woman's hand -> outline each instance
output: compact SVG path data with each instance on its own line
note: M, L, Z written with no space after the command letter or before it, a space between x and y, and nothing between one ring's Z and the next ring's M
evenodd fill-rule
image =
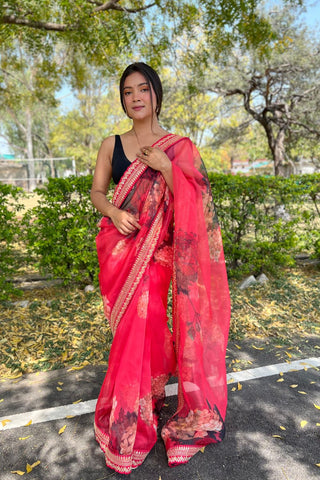
M109 216L112 221L114 225L120 233L124 235L129 235L142 227L140 225L134 216L130 213L126 211L118 209L119 208L115 208Z
M141 148L140 152L137 154L137 158L143 163L157 171L163 172L171 168L171 162L167 155L160 148L156 147L145 146Z

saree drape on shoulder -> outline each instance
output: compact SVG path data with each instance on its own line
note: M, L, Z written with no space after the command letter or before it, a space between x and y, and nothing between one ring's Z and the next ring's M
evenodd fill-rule
M110 324L114 337L110 353L108 370L97 403L95 417L95 430L96 438L105 454L106 464L118 472L128 474L142 462L157 441L157 418L165 398L165 386L171 374L178 376L178 410L163 428L161 434L165 444L170 467L186 462L206 444L222 441L224 434L224 422L227 400L225 357L230 315L230 299L220 229L215 214L209 181L198 151L189 139L169 134L154 144L166 152L172 163L174 191L172 195L161 173L149 168L137 160L132 163L121 178L113 197L113 204L135 215L142 228L129 236L122 236L106 216L102 219L97 240L97 248L100 267L100 286L106 317ZM169 329L167 323L167 296L171 279L173 299L173 333Z

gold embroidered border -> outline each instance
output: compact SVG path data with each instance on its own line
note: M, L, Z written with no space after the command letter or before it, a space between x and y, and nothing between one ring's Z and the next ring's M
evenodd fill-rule
M180 463L185 463L199 451L200 451L202 447L196 446L187 445L183 446L177 446L170 448L167 452L169 463L179 464Z
M130 473L132 469L136 468L142 464L149 452L137 450L133 450L132 455L124 455L116 454L110 451L109 446L110 436L102 432L96 424L94 424L95 436L101 448L105 452L105 457L106 465L117 470L120 473L126 474Z
M135 290L143 275L154 252L161 229L161 221L163 216L163 212L161 209L157 214L145 240L143 244L120 293L113 307L111 315L111 322L115 332L120 321L133 296Z

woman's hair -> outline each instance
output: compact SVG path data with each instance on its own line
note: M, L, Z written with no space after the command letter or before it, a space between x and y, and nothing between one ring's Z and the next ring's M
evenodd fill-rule
M150 89L150 93L151 103L152 104L151 86L155 93L157 102L155 112L158 118L161 110L163 91L161 81L156 71L151 67L143 62L135 62L127 67L124 71L121 77L119 86L121 103L123 109L126 114L126 107L125 109L124 97L123 93L125 80L130 75L136 72L141 73L146 80Z

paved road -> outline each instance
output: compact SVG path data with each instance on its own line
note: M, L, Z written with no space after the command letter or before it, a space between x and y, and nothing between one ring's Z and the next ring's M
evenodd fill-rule
M26 472L26 465L40 461L26 477L32 480L96 480L128 478L134 480L181 480L311 480L320 478L320 442L320 410L315 407L320 405L320 340L316 338L298 339L294 348L278 347L261 342L245 341L235 344L230 342L228 349L229 404L226 422L227 432L225 440L220 444L207 447L203 453L198 453L188 464L173 468L167 466L164 446L160 439L143 464L128 477L117 474L105 466L103 455L93 437L93 407L106 371L106 366L88 367L81 370L65 369L51 372L31 374L15 380L1 380L0 385L0 468L0 480L20 478L13 471ZM175 386L170 386L166 407L160 420L160 427L174 411L176 405ZM1 420L12 419L2 429ZM65 426L65 430L59 436L59 430ZM76 415L71 418L65 418L72 413Z

